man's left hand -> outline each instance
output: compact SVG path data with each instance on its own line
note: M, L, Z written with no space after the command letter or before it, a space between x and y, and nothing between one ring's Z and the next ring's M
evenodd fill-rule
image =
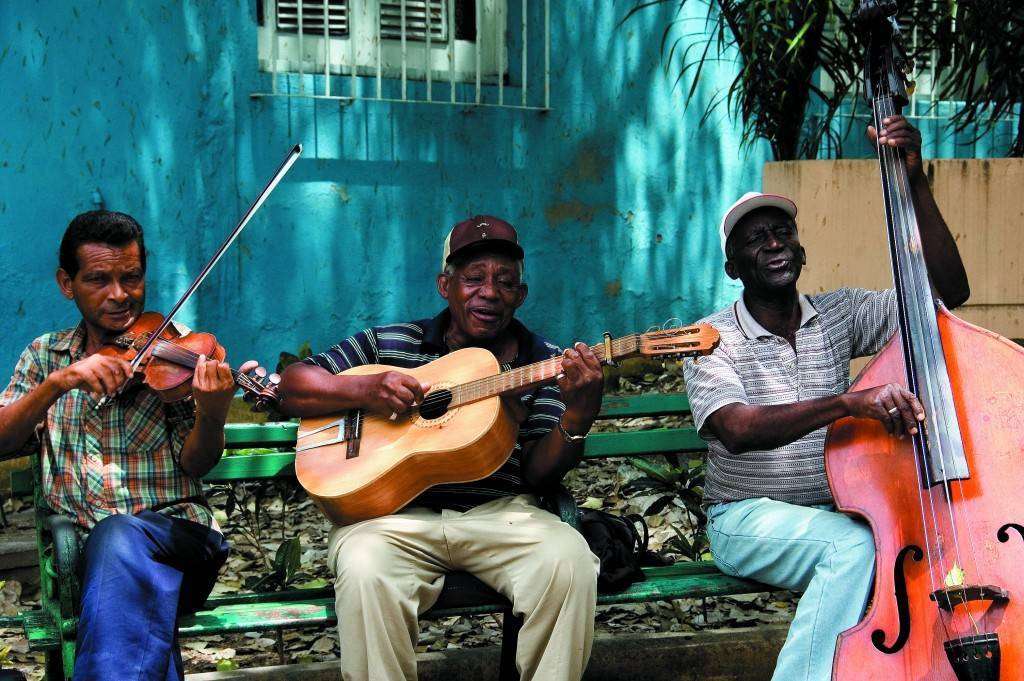
M600 409L603 391L603 372L600 362L588 345L578 341L573 347L564 351L562 358L562 369L556 381L567 409L562 417L562 424L566 431L572 434L582 434L588 432Z
M902 115L895 115L882 119L882 132L880 136L872 125L867 127L867 136L872 143L901 149L905 150L905 157L909 178L913 182L919 180L922 176L921 136L920 131L916 128Z
M200 355L197 361L192 386L192 390L198 413L211 421L223 424L226 419L231 400L236 390L236 385L230 367L226 362L222 362ZM257 362L251 360L240 366L239 373L246 373L257 366Z

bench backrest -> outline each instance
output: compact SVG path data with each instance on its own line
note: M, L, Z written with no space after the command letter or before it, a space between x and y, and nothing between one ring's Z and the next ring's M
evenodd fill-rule
M228 424L225 429L226 455L203 479L207 482L214 483L287 477L294 477L294 450L298 426L297 422L271 422L262 424L244 423ZM677 452L703 452L707 448L693 427L678 427L616 432L595 432L587 438L584 455L586 459L646 455ZM686 394L640 394L636 395L609 395L604 398L599 419L611 419L635 417L689 416L689 403ZM31 471L12 472L12 488L15 494L30 494L33 485ZM234 454L239 450L255 448L279 449L284 451Z

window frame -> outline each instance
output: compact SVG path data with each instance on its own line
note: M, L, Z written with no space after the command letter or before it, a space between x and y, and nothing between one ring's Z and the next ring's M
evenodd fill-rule
M329 73L336 76L351 76L353 60L357 76L423 81L427 80L426 57L430 54L430 80L441 82L453 80L457 83L495 84L508 73L508 43L504 28L507 15L507 0L476 0L477 42L454 38L453 0L446 0L449 39L442 42L406 39L404 47L400 39L379 39L381 0L347 0L348 16L348 36L329 36L329 58L325 59L324 36L301 32L283 33L277 31L277 0L261 0L263 4L262 23L258 27L259 70L271 73ZM450 55L455 63L454 78L449 68ZM478 77L478 43L480 47Z

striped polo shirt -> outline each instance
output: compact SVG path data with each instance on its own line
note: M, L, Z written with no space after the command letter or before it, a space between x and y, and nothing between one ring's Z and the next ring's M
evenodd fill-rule
M353 367L368 364L382 364L404 368L414 368L430 362L450 352L443 337L451 319L447 309L434 318L365 329L323 352L303 360L337 374ZM491 476L476 482L435 485L413 500L410 504L463 511L496 498L532 492L525 484L522 475L522 450L524 445L542 438L555 427L565 409L557 385L545 385L520 396L529 415L520 426L517 440L507 462ZM560 348L530 331L514 318L508 328L518 341L518 354L512 362L501 367L505 371L544 360L561 353Z
M824 467L825 428L820 428L791 443L774 449L733 454L704 427L709 416L726 404L777 405L841 394L850 388L850 359L877 353L897 328L895 290L873 291L843 287L835 291L809 296L800 295L801 321L796 334L796 352L785 339L768 332L752 316L741 298L726 308L702 320L718 329L722 342L712 355L684 362L686 386L696 427L708 444L708 453L704 500L709 504L763 497L800 505L831 504L832 499Z

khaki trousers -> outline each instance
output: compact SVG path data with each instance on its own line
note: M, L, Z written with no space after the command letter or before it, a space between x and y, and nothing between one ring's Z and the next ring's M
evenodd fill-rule
M336 576L335 587L343 680L350 681L416 680L415 649L419 628L416 616L434 605L443 586L445 572L468 571L509 599L524 621L519 637L516 663L522 680L579 681L589 658L593 636L598 561L578 532L556 516L537 507L535 497L524 495L497 499L464 512L413 507L396 514L330 530L328 561Z

